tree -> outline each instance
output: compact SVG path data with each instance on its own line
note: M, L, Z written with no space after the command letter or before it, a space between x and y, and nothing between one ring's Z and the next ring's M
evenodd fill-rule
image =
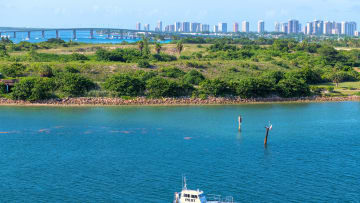
M89 79L79 74L75 73L72 73L67 72L63 73L60 73L56 75L55 79L55 83L58 90L59 90L66 96L74 97L75 96L81 96L85 95L86 92L94 88L95 88L95 84Z
M105 89L115 93L118 96L138 96L142 95L145 89L145 82L136 77L132 75L126 74L116 74L118 75L114 75L107 79L104 85Z
M54 84L52 80L53 79L45 78L34 78L28 77L30 78L25 78L21 79L19 83L16 83L14 87L13 86L11 95L13 99L18 100L22 100L35 101L39 100L48 99L52 97L52 92L54 89Z
M160 54L162 47L162 45L158 42L156 43L155 44L155 50L157 54Z
M184 47L182 41L179 41L176 46L177 52L178 50L179 55L181 55L181 51L182 52Z
M270 79L262 77L258 77L260 78L249 78L241 80L240 82L234 85L237 95L244 98L265 97L273 93L274 81Z

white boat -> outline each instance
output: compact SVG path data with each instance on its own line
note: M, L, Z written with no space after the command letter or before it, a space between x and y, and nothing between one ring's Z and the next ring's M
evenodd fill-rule
M173 203L236 203L233 201L233 197L230 196L223 198L219 195L208 195L208 197L205 196L203 191L199 190L200 189L194 190L187 189L186 178L185 176L183 179L183 188L181 192L177 193L176 191Z

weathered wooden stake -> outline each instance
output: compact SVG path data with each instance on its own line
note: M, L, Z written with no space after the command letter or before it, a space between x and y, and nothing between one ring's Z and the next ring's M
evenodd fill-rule
M266 136L264 142L265 147L267 144L268 136L270 128L271 127L265 127L266 129Z
M242 117L240 115L238 118L239 126L238 130L241 131Z

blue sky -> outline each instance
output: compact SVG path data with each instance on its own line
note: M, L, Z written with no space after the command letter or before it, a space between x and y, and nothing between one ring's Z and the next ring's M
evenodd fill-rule
M183 0L179 1L149 0L59 0L0 0L0 26L33 27L106 27L135 28L136 22L149 23L153 29L158 20L162 20L166 24L171 24L176 21L185 21L206 23L213 25L219 22L227 22L230 24L247 20L251 23L250 29L255 30L257 21L261 19L265 21L266 29L273 30L275 21L283 22L291 18L299 19L302 23L316 19L343 21L354 21L359 23L360 11L360 0L223 0L219 1L207 0Z

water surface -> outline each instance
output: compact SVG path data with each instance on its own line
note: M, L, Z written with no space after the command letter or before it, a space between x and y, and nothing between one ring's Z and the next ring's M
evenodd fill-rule
M8 132L0 134L0 199L5 202L138 202L170 203L175 192L181 190L181 176L186 173L189 187L195 189L199 188L210 194L232 195L239 202L359 202L360 180L360 103L356 102L338 103L276 104L225 106L141 107L0 107L0 132ZM274 127L270 134L268 147L264 149L265 126L270 119ZM237 132L237 117L240 113L243 117L243 133Z

